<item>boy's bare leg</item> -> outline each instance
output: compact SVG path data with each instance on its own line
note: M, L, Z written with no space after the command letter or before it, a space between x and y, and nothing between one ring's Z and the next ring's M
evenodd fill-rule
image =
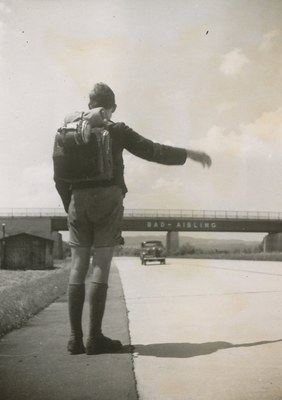
M70 276L69 280L69 284L83 284L85 283L85 279L89 268L90 260L90 255L91 247L72 247L71 250L72 255L71 268Z
M93 274L91 280L91 282L99 283L108 284L109 275L112 259L113 257L114 247L103 247L101 248L97 248L94 250L94 254L92 262L93 268Z

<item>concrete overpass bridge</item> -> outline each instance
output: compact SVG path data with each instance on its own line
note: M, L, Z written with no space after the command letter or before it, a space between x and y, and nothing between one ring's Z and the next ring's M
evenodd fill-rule
M178 247L178 232L249 232L264 233L267 235L264 240L264 251L282 251L282 212L243 211L215 210L180 210L158 209L129 209L124 212L123 231L167 231L167 245L168 251L172 251ZM67 216L62 208L23 208L21 209L0 209L0 223L5 230L6 235L22 232L31 233L54 239L58 253L61 245L61 238L58 232L67 230Z

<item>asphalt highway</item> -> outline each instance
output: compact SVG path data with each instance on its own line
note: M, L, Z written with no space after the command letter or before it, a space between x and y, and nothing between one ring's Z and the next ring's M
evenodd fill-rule
M241 261L168 259L166 265L150 264L142 266L138 258L115 258L110 276L109 295L104 323L105 334L121 340L124 344L123 353L94 356L70 356L65 349L69 331L66 296L61 298L30 320L26 326L3 337L0 341L0 400L204 400L282 400L282 263ZM86 304L84 315L84 326L87 331L88 309Z
M140 400L282 400L282 262L168 259L167 265L149 264L143 267L137 259L116 259L124 290L128 310L131 341L135 348L134 359L134 368Z

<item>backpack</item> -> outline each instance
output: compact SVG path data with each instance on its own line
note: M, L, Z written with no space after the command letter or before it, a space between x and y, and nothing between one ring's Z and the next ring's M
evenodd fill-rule
M84 113L76 112L67 116L65 120L64 126L59 128L56 135L53 154L54 174L55 180L65 182L70 184L89 181L94 182L109 181L113 179L112 139L109 130L110 123L106 117L104 108L96 108Z

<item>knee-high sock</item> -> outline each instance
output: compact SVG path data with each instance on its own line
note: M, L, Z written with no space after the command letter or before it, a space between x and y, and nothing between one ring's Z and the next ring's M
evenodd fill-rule
M85 283L81 284L69 284L68 291L68 299L69 317L71 332L71 336L77 339L81 339L83 337L82 324L82 316L83 308L85 297Z
M90 287L89 296L89 310L90 314L89 329L89 337L96 337L100 335L102 331L102 322L104 314L105 306L106 302L108 285L104 283L98 283L92 282Z

